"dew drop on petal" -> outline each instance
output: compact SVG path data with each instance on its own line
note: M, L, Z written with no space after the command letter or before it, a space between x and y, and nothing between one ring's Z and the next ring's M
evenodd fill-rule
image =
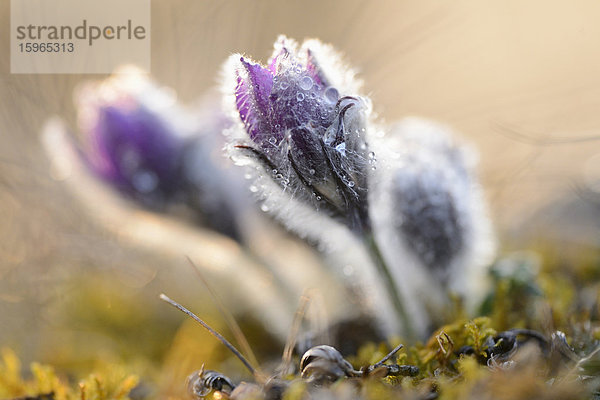
M313 175L314 175L316 171L314 171L316 170L311 168L309 171L310 174Z
M347 185L351 188L355 186L355 182L353 181L349 181Z
M305 94L298 92L296 98L298 102L299 102L303 101L305 96L303 95Z
M333 104L336 103L339 97L339 94L336 88L330 86L325 90L324 94L325 98L328 102Z
M265 204L263 203L260 207L260 208L263 212L267 212L269 211L269 207Z
M313 81L311 77L307 76L303 76L305 77L302 77L299 83L300 88L304 90L309 90L311 89L313 85Z

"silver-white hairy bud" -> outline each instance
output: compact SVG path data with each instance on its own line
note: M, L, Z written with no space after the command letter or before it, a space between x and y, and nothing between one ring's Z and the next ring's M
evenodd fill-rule
M421 306L438 313L443 310L449 292L461 295L470 304L474 304L484 292L487 267L494 252L494 241L481 186L475 172L476 158L472 150L457 141L449 129L429 121L415 118L407 118L390 127L377 153L378 163L377 177L370 197L372 218L386 258L392 264L391 268L399 278L402 292L409 298L420 299ZM413 311L420 312L418 305Z

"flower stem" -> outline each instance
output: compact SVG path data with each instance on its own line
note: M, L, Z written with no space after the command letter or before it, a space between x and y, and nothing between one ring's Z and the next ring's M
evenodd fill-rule
M372 260L381 276L390 300L402 324L403 333L406 339L410 341L416 340L416 335L410 318L405 308L401 297L397 290L397 287L393 278L376 241L372 233L365 233L363 236L363 240Z

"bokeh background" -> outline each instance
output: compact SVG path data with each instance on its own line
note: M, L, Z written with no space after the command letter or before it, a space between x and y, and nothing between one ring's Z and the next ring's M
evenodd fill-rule
M541 240L563 247L575 243L597 247L600 237L600 26L600 2L594 0L556 1L355 1L234 1L152 0L152 74L158 83L173 88L183 103L193 104L202 94L218 85L220 65L232 52L242 52L266 62L276 36L282 33L299 40L312 36L334 45L358 71L380 117L389 123L410 114L433 119L450 126L480 152L480 173L503 251L523 248ZM183 254L125 239L118 234L120 227L99 220L53 169L39 138L45 121L56 114L75 127L72 91L81 81L104 78L100 75L10 75L9 37L10 1L0 1L0 37L0 177L0 346L12 346L26 362L35 359L51 361L59 365L90 365L100 358L143 364L139 355L164 363L166 359L223 357L211 338L189 326L188 337L179 326L183 318L155 298L163 290L188 301L214 325L223 326L210 301L205 298ZM202 233L207 259L235 263L235 248L214 233ZM300 260L314 259L305 245L296 243ZM204 345L199 355L183 350L193 345L192 336ZM225 279L216 283L220 289L228 287ZM283 237L290 249L291 238Z

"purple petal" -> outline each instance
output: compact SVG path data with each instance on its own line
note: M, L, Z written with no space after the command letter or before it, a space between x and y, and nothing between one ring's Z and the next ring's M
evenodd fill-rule
M278 67L285 58L292 57L296 52L296 45L294 41L289 39L282 35L278 37L278 38L274 46L274 51L269 62L269 69L273 75L277 74Z
M161 120L148 111L141 107L131 110L125 110L112 106L101 108L98 112L98 120L91 137L90 162L101 177L125 191L143 193L158 191L164 193L170 193L177 185L177 170L180 148L179 143Z
M325 128L331 124L335 102L328 101L324 96L324 90L323 86L313 80L313 78L306 72L299 75L295 73L285 72L277 75L281 82L274 87L271 96L273 124L281 129L286 130L304 126L310 123L315 126L321 126Z
M258 64L247 62L243 57L239 59L247 73L247 77L240 76L238 72L236 92L236 105L241 118L245 125L249 135L252 140L259 143L263 141L265 136L269 134L269 127L268 118L270 107L269 97L273 84L273 76L269 69L264 68Z
M290 56L290 52L288 48L284 46L283 44L281 48L280 48L278 53L273 56L271 61L269 64L269 69L274 76L277 72L277 68L280 62L284 59Z
M267 69L262 67L261 65L248 62L243 57L239 59L248 73L248 77L252 86L252 93L258 106L262 112L266 112L268 109L269 96L273 85L273 74Z

